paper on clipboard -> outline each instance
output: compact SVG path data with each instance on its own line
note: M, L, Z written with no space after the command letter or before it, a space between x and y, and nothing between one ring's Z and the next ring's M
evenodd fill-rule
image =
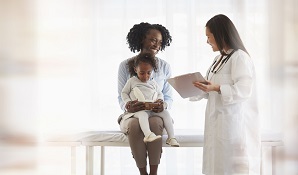
M200 94L202 91L193 85L193 82L198 81L203 83L206 82L206 81L199 71L194 73L191 73L178 76L171 78L167 80L175 90L179 93L182 98L186 98L195 96Z

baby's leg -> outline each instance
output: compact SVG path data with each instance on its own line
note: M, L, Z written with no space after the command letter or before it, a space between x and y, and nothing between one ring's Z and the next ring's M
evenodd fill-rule
M172 119L168 111L166 110L163 111L159 113L157 113L155 114L159 116L163 119L165 128L167 132L169 138L174 138L174 132Z
M165 110L160 113L157 114L163 119L165 128L168 134L168 139L166 141L167 144L172 146L179 147L180 145L176 139L174 135L174 131L173 126L172 119L168 111L166 110Z
M143 141L146 143L147 142L152 142L158 139L161 139L161 135L155 135L155 133L151 132L149 122L149 114L147 112L143 111L138 111L140 112L135 113L134 117L139 119L140 127L143 132L145 136Z
M149 116L147 112L143 111L139 111L135 113L134 116L134 117L139 119L139 122L141 129L143 132L145 136L146 137L150 135L151 133L150 127L149 126L149 122L148 120Z

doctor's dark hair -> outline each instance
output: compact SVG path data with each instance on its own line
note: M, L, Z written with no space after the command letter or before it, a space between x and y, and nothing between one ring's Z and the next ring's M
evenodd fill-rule
M135 57L130 60L129 60L128 64L130 76L132 77L137 75L137 73L136 73L134 68L135 68L141 63L146 63L150 64L155 72L157 72L158 68L157 62L154 56L154 55L147 53L142 54L143 53L139 54L139 55Z
M235 50L241 49L242 50L249 54L244 45L236 28L232 21L226 16L222 14L220 14L211 18L206 24L206 26L209 30L214 36L217 45L219 50L222 55L226 55L223 50L224 46L226 45L230 47Z
M159 24L152 24L141 22L143 23L137 24L136 24L132 27L127 35L126 39L128 44L129 44L129 49L133 52L140 51L142 48L142 41L145 39L147 34L150 30L155 29L161 32L162 38L162 43L159 50L164 51L166 46L170 46L171 41L172 43L172 38L168 30L163 26Z

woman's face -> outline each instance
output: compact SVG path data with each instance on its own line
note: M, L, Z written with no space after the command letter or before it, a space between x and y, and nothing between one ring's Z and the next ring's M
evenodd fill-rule
M146 38L142 41L143 47L141 50L142 53L150 53L154 55L156 55L160 49L162 42L162 36L161 32L155 29L151 29L150 31L149 29L147 36L146 34Z
M210 31L208 27L206 27L206 30L207 42L210 46L211 45L212 48L214 52L217 51L219 51L218 47L215 40L214 36Z
M135 66L135 71L137 74L138 79L143 82L147 82L150 78L152 71L153 68L152 67L149 63L140 62L136 68Z

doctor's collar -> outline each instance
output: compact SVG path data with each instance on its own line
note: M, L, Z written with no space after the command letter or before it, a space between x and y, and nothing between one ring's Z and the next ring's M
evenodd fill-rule
M236 49L228 49L227 51L223 50L222 49L223 52L221 53L226 53L224 55L222 54L224 56L228 55L234 50Z

